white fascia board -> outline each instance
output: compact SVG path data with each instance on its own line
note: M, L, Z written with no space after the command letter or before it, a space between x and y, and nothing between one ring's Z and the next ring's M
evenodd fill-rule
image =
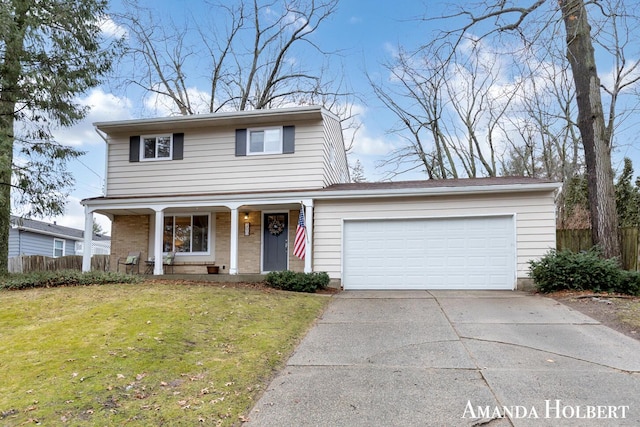
M161 196L156 197L111 199L94 199L84 200L80 202L92 211L102 209L158 209L220 206L235 207L246 205L289 204L296 204L303 203L308 206L315 200L355 199L364 198L383 198L450 195L511 193L544 191L553 192L560 188L562 184L556 183L541 183L539 184L519 184L455 187L418 188L374 190L353 190L349 191L341 190L330 191L322 190L312 190L301 192L261 193L249 194L226 194L165 197Z
M183 208L212 207L217 207L238 208L242 206L257 205L280 204L298 204L302 203L306 206L313 206L313 199L309 198L307 194L285 195L286 194L272 195L249 194L237 195L198 196L152 197L143 200L134 198L123 199L89 200L82 201L81 203L89 208L91 212L103 209L141 210L145 209L154 210L159 210Z
M106 133L115 132L123 132L129 130L135 130L147 126L152 126L156 127L160 125L167 127L205 126L210 125L214 125L218 122L224 123L247 122L247 120L256 121L281 117L289 119L298 116L328 116L338 119L335 115L319 106L306 106L302 107L254 110L201 114L189 115L183 116L161 117L142 119L133 119L117 121L99 122L94 122L93 126L97 129Z
M546 191L551 192L556 191L563 185L560 183L540 183L536 184L518 184L471 186L447 187L419 188L358 190L348 191L326 191L322 192L317 196L312 196L316 199L337 199L360 198L388 197L429 196L472 194L510 193L529 192Z

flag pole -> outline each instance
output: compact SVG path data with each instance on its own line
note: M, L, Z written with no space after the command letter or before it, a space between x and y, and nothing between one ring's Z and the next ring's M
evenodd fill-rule
M300 208L303 213L304 223L305 241L307 245L309 242L307 231L307 227L306 210L305 206L302 200L300 203L301 207Z

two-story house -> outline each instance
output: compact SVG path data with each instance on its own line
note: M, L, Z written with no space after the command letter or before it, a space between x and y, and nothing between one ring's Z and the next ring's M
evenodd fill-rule
M94 213L106 214L112 221L112 261L132 251L142 252L144 258L161 259L167 252L176 252L175 273L205 273L205 266L216 263L222 274L262 273L288 269L296 271L324 271L348 289L511 289L527 278L528 261L555 247L555 193L559 186L553 182L522 178L497 178L350 184L347 160L339 118L320 107L304 107L95 123L107 144L105 196L84 200L86 227L92 226ZM302 208L306 231L304 253L294 254L294 242ZM162 263L155 263L153 274L163 274ZM90 254L85 252L83 269L89 270Z

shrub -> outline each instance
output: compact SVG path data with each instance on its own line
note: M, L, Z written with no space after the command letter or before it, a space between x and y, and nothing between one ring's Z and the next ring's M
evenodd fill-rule
M599 248L592 248L591 250L576 253L568 250L558 251L553 250L538 261L530 261L530 275L539 290L545 293L563 290L590 290L597 292L637 293L640 286L640 275L635 272L628 272L621 269L617 259L603 259Z
M619 293L640 296L640 272L636 271L629 271L623 270L621 275L621 279L618 287L612 291Z
M0 278L0 289L16 290L23 289L47 287L72 286L78 286L98 284L99 285L115 283L138 283L143 280L141 277L119 273L94 271L85 273L75 270L62 270L58 271L39 272L20 274L10 274Z
M300 273L287 270L285 271L271 272L267 275L266 280L267 285L273 288L290 291L312 293L319 289L325 289L329 283L330 279L326 272Z

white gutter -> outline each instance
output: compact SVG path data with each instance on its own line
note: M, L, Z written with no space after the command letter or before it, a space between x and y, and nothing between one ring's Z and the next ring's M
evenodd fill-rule
M103 190L103 195L107 195L107 179L108 157L108 148L109 142L105 134L102 132L96 127L94 129L96 132L101 138L105 143L105 152L104 167Z

